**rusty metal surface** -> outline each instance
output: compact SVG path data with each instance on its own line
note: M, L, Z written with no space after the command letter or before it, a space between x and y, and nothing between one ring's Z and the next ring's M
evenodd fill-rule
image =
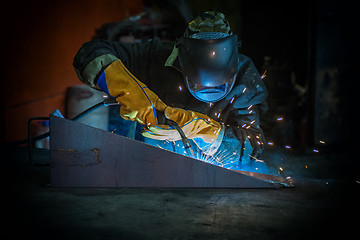
M276 188L280 186L244 174L226 169L146 144L98 129L51 115L50 119L51 153L51 186L56 187L181 187L204 188Z

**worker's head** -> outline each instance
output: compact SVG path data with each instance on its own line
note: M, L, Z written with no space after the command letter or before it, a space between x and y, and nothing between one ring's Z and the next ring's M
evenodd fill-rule
M184 78L187 86L192 95L199 100L205 102L215 102L224 98L231 90L234 84L238 70L238 43L237 36L232 34L229 24L225 18L224 14L217 12L205 12L190 23L178 45L180 62L182 69Z

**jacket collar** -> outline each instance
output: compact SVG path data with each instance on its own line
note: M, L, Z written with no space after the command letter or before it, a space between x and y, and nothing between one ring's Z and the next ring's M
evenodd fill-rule
M181 70L180 63L178 57L178 49L176 45L175 44L171 53L167 59L164 65L164 66L171 67L172 67L181 72L182 72Z

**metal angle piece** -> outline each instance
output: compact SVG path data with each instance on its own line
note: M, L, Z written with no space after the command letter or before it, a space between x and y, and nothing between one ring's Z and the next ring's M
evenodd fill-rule
M235 171L230 170L159 148L115 134L56 116L50 114L51 183L52 187L161 187L206 188L278 188L279 185Z

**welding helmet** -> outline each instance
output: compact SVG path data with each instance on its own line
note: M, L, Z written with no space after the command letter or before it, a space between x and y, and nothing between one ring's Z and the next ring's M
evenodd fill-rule
M187 88L194 97L201 101L209 103L219 101L228 95L234 85L238 71L238 43L237 36L219 32L200 32L181 38L178 45L180 65L181 65L183 75Z

